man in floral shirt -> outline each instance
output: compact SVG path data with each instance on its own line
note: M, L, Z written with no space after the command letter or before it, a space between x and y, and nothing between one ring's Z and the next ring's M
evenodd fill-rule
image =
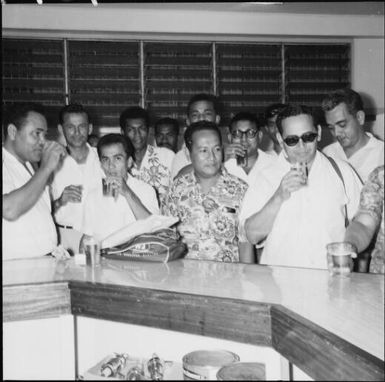
M374 273L385 273L384 260L384 166L382 165L373 170L370 174L361 192L359 208L352 222L348 227L345 234L345 241L351 243L356 246L358 254L368 247L377 231L378 231L374 249L371 254L371 259L369 272Z
M138 179L143 181L149 184L155 188L159 201L167 194L171 181L171 165L175 154L173 151L163 147L154 147L148 143L149 125L149 117L147 111L140 107L129 107L123 111L120 117L120 124L123 134L130 139L135 149L135 159L133 167L131 169L131 174Z
M228 173L222 165L222 144L220 131L214 122L200 121L189 126L185 133L185 142L190 154L193 167L193 171L180 176L174 181L169 193L162 203L163 214L177 216L181 220L177 227L188 248L187 259L197 259L230 262L254 262L251 244L247 243L239 243L238 236L238 212L241 201L247 188L247 183Z

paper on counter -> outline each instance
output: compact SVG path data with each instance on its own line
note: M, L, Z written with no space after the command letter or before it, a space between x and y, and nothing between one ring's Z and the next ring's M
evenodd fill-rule
M101 241L101 248L106 248L116 246L128 241L137 236L146 233L151 233L161 229L168 228L180 220L176 217L170 216L166 216L153 214L146 218L134 222L120 229L109 235Z

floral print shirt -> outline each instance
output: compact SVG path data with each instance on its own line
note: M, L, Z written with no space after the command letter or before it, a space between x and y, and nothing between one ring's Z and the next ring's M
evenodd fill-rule
M371 172L361 192L359 209L357 213L366 213L372 216L377 223L377 228L379 225L375 246L371 254L370 271L372 273L385 273L384 265L385 261L384 254L384 166L382 165Z
M239 262L238 241L238 213L241 202L248 186L246 182L228 173L226 169L222 167L221 174L215 186L213 186L207 194L203 193L200 185L197 181L193 171L176 179L172 185L169 193L162 204L162 210L165 215L171 215L179 218L178 228L183 240L188 245L188 252L185 258L190 259L197 259L227 262Z
M155 188L160 203L167 193L171 183L171 166L175 153L167 148L155 147L149 144L139 169L135 162L131 170L132 176L149 184Z

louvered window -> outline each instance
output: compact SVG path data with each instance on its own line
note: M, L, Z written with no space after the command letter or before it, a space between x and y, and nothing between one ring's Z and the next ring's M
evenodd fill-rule
M168 117L177 119L183 123L186 117L186 109L189 99L194 95L198 93L213 93L213 87L212 50L209 43L196 44L192 43L145 43L144 48L144 73L145 105L155 118Z
M47 107L50 126L56 127L58 110L67 102L78 102L87 107L96 128L119 127L119 115L124 108L134 105L143 105L151 111L152 121L165 116L176 118L185 123L187 101L196 93L205 92L217 94L223 106L222 121L225 126L232 115L240 111L251 111L261 114L269 104L279 102L303 103L318 108L324 95L332 90L350 85L350 44L316 43L312 44L276 43L174 42L124 41L102 41L23 39L4 38L2 46L3 78L3 104L18 101L34 101L43 103ZM65 49L67 59L64 63Z
M63 52L63 41L56 40L2 39L2 53L3 105L15 102L36 102L44 104L47 114L48 123L50 128L56 128L58 110L62 107L65 102L65 92Z
M69 101L83 104L89 110L93 124L97 126L108 127L119 126L119 116L122 110L129 106L140 104L141 95L140 88L139 43L135 42L86 41L68 41L68 49Z
M350 52L349 45L326 45L286 45L285 48L285 92L287 102L296 103L300 103L315 107L319 106L325 94L338 88L350 86Z
M231 115L241 111L252 111L256 113L261 113L269 104L274 103L281 102L282 96L282 68L281 45L239 44L217 44L216 50L217 54L217 84L218 94L224 105L224 112L223 119L229 119Z

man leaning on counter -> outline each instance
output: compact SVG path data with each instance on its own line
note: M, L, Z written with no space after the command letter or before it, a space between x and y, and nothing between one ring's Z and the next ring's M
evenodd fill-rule
M274 164L260 171L247 191L243 200L240 213L240 236L245 235L251 243L258 244L265 243L260 263L271 265L327 269L325 248L328 243L343 240L347 220L351 220L357 210L362 186L361 182L353 170L345 161L337 160L332 164L326 156L317 150L317 143L321 137L321 128L315 124L311 109L304 106L289 105L279 113L277 120L278 133L277 137L282 147L282 151ZM296 168L299 163L304 163L307 168Z
M47 123L42 106L30 103L12 105L5 114L4 129L5 142L2 149L3 193L3 243L2 247L3 253L3 260L17 258L33 257L51 253L57 245L57 235L54 222L51 213L51 204L47 185L52 174L66 155L65 148L58 143L46 140ZM39 168L35 171L32 164L40 162Z
M178 176L172 185L168 194L162 204L162 210L164 214L178 217L180 221L177 228L188 248L187 259L253 263L254 257L251 244L247 242L239 242L237 224L239 206L248 186L246 182L233 175L228 173L222 164L222 142L220 130L214 122L200 121L190 125L185 132L184 138L186 146L189 151L193 170Z

